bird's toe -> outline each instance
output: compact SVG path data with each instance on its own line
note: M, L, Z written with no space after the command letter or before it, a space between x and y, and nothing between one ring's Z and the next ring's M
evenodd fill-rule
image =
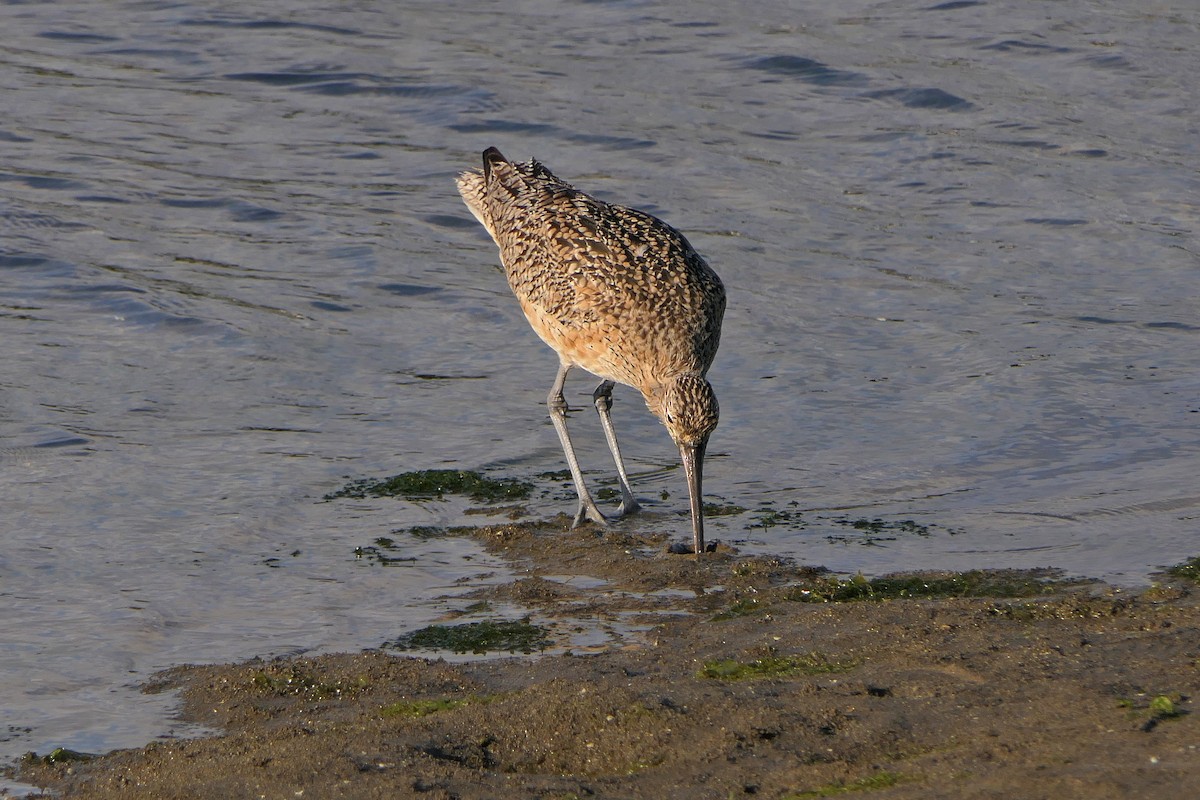
M620 518L633 514L641 510L640 504L634 498L630 498L627 500L623 501L618 510L617 517Z
M594 522L602 527L609 527L609 519L602 514L594 504L587 504L581 503L573 522L572 528L577 528L588 521Z

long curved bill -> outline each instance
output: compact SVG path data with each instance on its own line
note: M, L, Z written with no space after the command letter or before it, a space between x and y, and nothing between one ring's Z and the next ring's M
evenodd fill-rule
M705 551L704 535L702 481L703 467L703 460L706 448L706 441L694 446L681 444L679 448L689 492L695 554L701 554Z

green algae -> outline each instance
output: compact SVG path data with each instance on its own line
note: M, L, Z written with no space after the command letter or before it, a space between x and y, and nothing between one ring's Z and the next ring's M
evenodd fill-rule
M1168 568L1165 573L1174 578L1185 580L1200 584L1200 556L1196 556L1181 563Z
M384 566L396 566L410 564L416 562L417 558L412 556L394 555L401 551L399 544L389 537L377 537L372 545L360 546L354 549L355 559Z
M1131 719L1135 721L1140 721L1140 729L1144 732L1153 731L1161 722L1178 719L1189 714L1189 710L1181 706L1189 699L1186 695L1180 694L1169 695L1163 694L1157 694L1147 701L1143 697L1135 698L1123 698L1117 703L1118 707L1129 710Z
M740 515L748 510L744 507L736 504L728 503L705 503L703 506L703 513L706 518L725 516L731 516Z
M1164 695L1157 695L1150 701L1149 708L1152 714L1159 718L1174 718L1182 715L1185 712L1177 706L1175 702L1170 696Z
M1055 571L987 570L973 570L959 573L908 573L888 575L869 579L860 574L849 578L823 578L793 587L785 595L788 600L817 603L868 600L963 597L1021 598L1038 596L1081 585L1085 582L1060 579Z
M93 759L94 755L73 750L63 747L59 747L44 756L39 756L34 752L27 753L22 759L24 763L29 764L39 763L47 765L89 761Z
M400 650L447 650L457 653L519 652L527 654L544 649L552 643L547 637L548 630L525 619L517 621L486 621L466 623L457 625L432 625L404 635L392 642L384 643L385 648Z
M891 520L880 518L873 518L840 516L829 518L831 522L848 530L844 533L830 533L825 536L827 540L833 542L855 543L865 546L880 546L881 542L895 541L903 537L911 536L926 537L932 535L934 529L939 529L952 536L962 532L958 529L941 526L934 523L922 523L912 519Z
M510 478L491 479L473 471L441 469L408 472L382 479L360 479L351 481L339 490L326 495L324 499L329 500L344 498L362 499L369 496L382 497L398 497L411 500L442 499L446 494L466 496L475 501L490 502L528 498L533 487L530 483Z
M897 540L900 536L931 536L934 528L940 528L950 535L960 533L957 529L947 528L931 523L922 523L912 519L890 520L882 518L874 518L839 516L818 516L812 521L805 517L799 502L794 500L786 503L785 507L776 507L773 502L767 502L750 512L749 520L746 526L749 530L783 527L795 530L805 530L817 524L831 523L847 531L843 532L836 528L825 534L826 539L833 542L851 542L869 546L874 546L881 542ZM726 514L744 513L749 510L733 505L718 507L727 509Z
M788 677L799 675L815 675L847 672L859 664L852 660L834 660L818 652L804 655L778 656L769 656L744 663L735 659L722 659L706 661L698 673L698 677L727 681L736 681L754 679Z
M755 511L755 516L747 526L748 529L769 529L775 527L786 527L796 530L806 529L809 525L798 510L777 509L766 503ZM799 506L797 502L793 501L789 504L794 508Z

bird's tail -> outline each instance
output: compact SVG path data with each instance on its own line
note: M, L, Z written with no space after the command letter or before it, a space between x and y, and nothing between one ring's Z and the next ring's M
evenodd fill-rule
M478 171L472 170L464 172L457 176L456 183L459 192L468 208L474 216L495 239L495 233L491 220L491 216L487 209L486 198L487 185L484 174Z
M511 167L510 163L496 147L489 147L482 153L483 171L483 175L485 183L490 181L495 167L501 165L502 171L505 166Z
M473 214L495 239L496 235L495 220L515 208L529 208L537 204L546 192L572 191L572 187L559 179L542 164L533 159L526 163L510 162L496 147L490 147L482 153L482 171L466 171L457 177L458 189L466 204Z

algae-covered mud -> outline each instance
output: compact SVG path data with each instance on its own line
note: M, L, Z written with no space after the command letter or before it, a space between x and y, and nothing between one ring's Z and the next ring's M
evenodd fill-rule
M494 501L500 499L523 499L529 496L533 484L510 478L488 478L475 471L438 469L406 472L383 479L364 478L352 481L340 489L327 495L325 499L379 497L399 497L412 500L441 498L448 494L462 495L478 501Z
M1178 565L1150 589L1136 593L1046 572L985 571L842 577L780 559L744 556L727 546L702 558L670 554L663 537L587 528L565 534L559 521L450 529L431 535L475 537L522 577L473 591L444 623L400 637L409 655L391 649L169 669L145 688L151 692L179 691L184 718L212 727L212 736L159 743L91 758L79 753L30 754L16 776L67 798L396 797L461 798L816 798L846 795L887 798L1182 798L1200 792L1200 669L1200 614L1193 561ZM447 661L456 651L515 651L535 655Z

